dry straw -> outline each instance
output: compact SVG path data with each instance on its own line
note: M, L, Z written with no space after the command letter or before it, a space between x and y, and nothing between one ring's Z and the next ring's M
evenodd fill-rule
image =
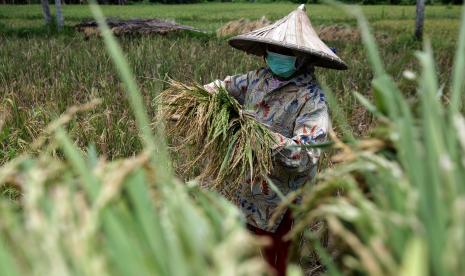
M224 37L242 34L270 25L272 23L263 15L260 19L254 20L250 20L245 18L241 18L237 20L230 21L220 27L217 31L217 37Z
M151 19L132 19L126 20L115 18L106 18L106 23L114 35L118 36L129 35L163 35L172 32L186 31L201 32L205 32L203 31L189 26L177 24L176 22L172 21L159 19L155 18ZM85 37L90 37L100 35L100 31L96 20L90 20L79 23L75 27L76 30L84 33Z
M217 93L210 93L199 85L187 85L174 81L170 81L171 87L161 93L158 99L160 106L160 118L168 121L167 132L172 141L172 152L182 155L182 160L177 160L177 171L182 177L187 178L194 176L206 187L215 189L230 198L239 187L239 184L247 178L253 181L259 178L264 178L269 174L272 167L272 155L271 148L275 142L274 138L266 126L259 123L251 116L242 112L240 104L222 88L218 88Z

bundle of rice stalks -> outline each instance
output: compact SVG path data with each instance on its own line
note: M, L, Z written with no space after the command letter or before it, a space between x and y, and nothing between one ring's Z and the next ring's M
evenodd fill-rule
M230 21L228 22L217 30L217 37L224 37L242 34L270 25L272 23L264 16L260 17L262 18L256 20L252 20L241 18L237 20Z
M136 19L124 20L116 18L108 18L106 22L116 36L131 35L151 35L155 34L162 35L172 32L182 31L205 32L190 26L181 25L173 21L159 19L155 18L151 19ZM100 35L100 31L98 27L97 21L93 20L88 20L75 25L75 29L80 32L83 32L86 37L88 37Z
M361 38L360 30L347 24L333 24L331 25L321 25L316 28L318 35L323 41L330 42L338 41L351 42L360 42ZM377 30L375 34L375 37L378 42L383 45L391 42L392 37L384 32Z
M319 26L317 29L318 36L325 41L337 41L339 40L344 41L355 42L360 40L360 34L357 29L344 24L336 24L332 25L324 26Z
M271 147L275 144L274 138L266 126L256 121L252 116L242 112L240 104L225 90L219 87L217 93L210 93L199 85L187 85L171 80L171 87L160 94L158 100L160 107L160 118L169 121L176 117L176 121L167 125L167 133L169 137L174 137L173 151L177 153L183 153L183 164L178 164L178 173L185 178L194 176L207 187L212 188L222 193L230 198L238 188L240 183L247 178L253 181L259 178L265 179L272 167Z

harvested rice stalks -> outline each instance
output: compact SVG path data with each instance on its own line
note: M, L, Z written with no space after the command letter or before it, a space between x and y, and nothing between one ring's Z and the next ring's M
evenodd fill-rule
M360 34L357 29L345 24L334 24L332 25L323 25L316 28L319 37L324 41L341 41L356 42L360 40Z
M114 35L118 36L131 35L163 35L171 32L186 31L205 33L206 32L193 27L179 24L171 20L164 20L155 18L149 19L132 19L126 20L115 18L107 18L106 22ZM84 21L74 26L78 32L83 32L86 38L100 35L100 31L98 27L97 21L93 20L88 21Z
M177 118L174 122L167 124L167 133L172 140L172 151L182 157L183 164L175 161L177 170L181 177L186 179L194 176L205 187L215 189L229 198L238 190L239 184L247 178L254 180L268 175L272 167L272 160L271 147L275 142L274 138L266 126L258 122L251 116L242 112L240 104L223 89L219 88L217 93L209 93L200 85L187 85L171 80L171 87L160 94L158 98L160 109L159 118L168 121Z
M251 20L242 18L237 20L230 21L228 22L217 30L217 37L223 37L237 35L249 32L269 25L272 23L264 15L262 18L255 20Z

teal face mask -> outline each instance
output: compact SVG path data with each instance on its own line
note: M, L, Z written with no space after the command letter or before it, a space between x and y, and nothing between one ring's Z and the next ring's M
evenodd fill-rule
M280 77L288 78L289 77L293 75L296 71L295 62L296 64L296 58L297 57L284 55L272 52L271 52L267 50L266 62L269 67L274 74Z

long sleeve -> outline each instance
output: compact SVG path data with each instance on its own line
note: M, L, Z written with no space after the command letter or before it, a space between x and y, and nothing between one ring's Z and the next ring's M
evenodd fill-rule
M246 91L247 91L249 79L249 74L241 74L232 76L228 76L223 80L216 80L208 84L204 85L205 89L211 92L216 91L218 87L222 87L241 104L243 104Z
M275 160L291 170L298 172L302 172L309 169L318 161L320 154L320 150L316 148L302 148L297 146L324 142L327 138L327 133L331 126L328 114L328 109L324 99L324 95L321 89L317 88L314 96L305 103L296 119L292 138L288 138L278 133L274 132L278 143L274 149Z

